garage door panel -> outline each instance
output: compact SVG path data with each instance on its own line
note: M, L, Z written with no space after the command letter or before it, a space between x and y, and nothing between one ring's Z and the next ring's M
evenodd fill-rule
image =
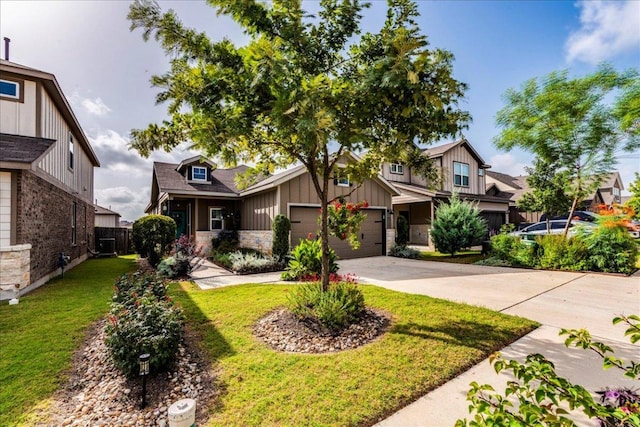
M358 238L361 244L359 250L353 250L347 240L341 240L330 235L329 241L329 245L341 259L345 259L363 257L383 255L384 241L382 211L377 209L368 209L363 212L368 216L361 227ZM297 245L301 239L307 238L310 232L315 237L320 231L320 227L317 221L319 214L318 208L306 207L292 207L290 212L291 218L291 242L292 246Z

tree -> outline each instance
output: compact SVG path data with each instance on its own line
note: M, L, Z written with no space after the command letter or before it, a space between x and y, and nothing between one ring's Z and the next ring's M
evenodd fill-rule
M565 193L565 189L568 178L568 174L565 170L559 172L556 166L541 159L534 160L534 167L524 167L529 176L525 180L532 191L524 193L520 199L516 203L518 208L528 211L541 212L546 215L547 228L549 231L550 225L550 217L567 212L571 205L571 201Z
M631 207L634 212L634 219L640 219L640 174L636 172L635 174L635 178L633 182L629 184L629 190L631 193L631 197L626 201L625 206Z
M519 91L510 88L503 97L507 105L497 113L497 123L503 130L493 141L498 148L508 150L518 147L535 154L543 161L557 165L559 170L567 173L565 192L572 200L569 217L572 217L579 203L599 186L605 175L611 171L616 162L615 155L618 150L631 151L640 147L640 129L637 125L640 114L634 94L638 93L638 74L635 69L620 74L607 65L602 65L595 73L579 78L569 79L567 71L553 72L540 80L532 79L524 83ZM619 95L612 106L604 103L615 90ZM567 222L565 237L570 226Z
M359 162L347 159L346 172L354 182L378 174L381 162L390 159L408 164L426 174L435 172L417 145L457 134L469 119L469 114L457 108L467 86L452 77L452 53L439 49L429 49L426 37L420 34L415 19L418 10L410 0L391 0L386 21L379 33L358 36L361 13L367 5L357 0L321 0L317 16L311 16L301 8L302 2L295 0L254 1L208 0L220 13L233 18L251 39L246 46L236 47L230 40L212 41L203 33L184 27L172 10L163 13L155 2L139 0L130 7L131 29L142 28L145 41L153 36L172 59L170 72L152 79L153 85L163 90L157 95L157 102L168 102L170 119L142 130L133 130L131 146L144 156L157 149L170 150L186 140L208 157L219 158L227 164L249 162L256 165L242 181L246 183L258 174L272 173L275 169L299 163L307 169L321 205L322 283L326 291L329 285L329 255L327 219L330 186L337 163L347 151L364 153Z
M132 227L132 239L135 250L142 258L147 257L150 264L155 267L161 260L163 255L167 254L175 240L176 228L176 223L172 218L162 215L147 215L135 221Z
M452 256L461 249L480 243L487 233L487 226L485 220L481 218L477 205L467 201L460 200L455 192L451 197L448 204L444 204L438 207L435 218L432 223L431 236L435 246L438 251L444 253L448 253Z

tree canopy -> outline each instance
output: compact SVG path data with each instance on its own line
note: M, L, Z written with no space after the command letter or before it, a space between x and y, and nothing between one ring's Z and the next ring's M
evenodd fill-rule
M276 169L301 162L308 171L322 207L327 205L332 170L343 153L350 151L362 153L360 161L348 163L347 171L355 181L378 173L381 162L389 160L411 165L425 175L433 174L433 169L417 145L456 135L470 119L469 113L458 108L467 86L452 77L453 54L445 50L429 48L426 36L421 34L415 19L418 15L416 5L408 0L390 0L384 27L377 33L360 34L360 21L367 4L356 0L320 0L317 16L307 14L299 0L276 0L264 3L251 0L208 0L209 4L241 26L250 39L247 45L238 47L227 39L212 41L206 34L184 26L173 11L162 12L156 2L140 0L132 5L128 16L132 30L142 28L144 40L154 37L170 57L171 69L166 74L152 77L152 84L161 89L156 102L168 102L169 119L160 124L151 124L145 129L132 130L132 146L144 156L157 149L171 150L182 142L188 142L205 156L222 159L227 165L245 161L254 164L253 175L271 173ZM328 261L326 217L324 212L321 227L325 268ZM250 174L244 183L252 183ZM328 272L323 279L328 286Z
M593 192L615 165L617 152L622 151L631 151L640 147L640 112L638 101L640 82L636 69L620 73L607 64L600 66L597 71L584 77L570 78L567 71L553 72L540 79L532 79L525 82L520 90L510 89L504 95L506 106L497 113L497 124L503 129L493 141L498 148L508 150L518 147L535 154L544 161L556 165L558 169L568 172L565 193L572 199L571 216L580 201ZM618 95L611 104L611 95Z

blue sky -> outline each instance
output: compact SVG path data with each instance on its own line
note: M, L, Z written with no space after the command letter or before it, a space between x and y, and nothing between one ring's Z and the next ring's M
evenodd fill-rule
M12 61L54 73L99 156L103 166L96 170L95 195L100 205L114 209L130 220L138 218L148 202L152 160L175 162L194 154L181 149L171 153L154 153L150 159L143 159L127 148L129 131L133 128L144 128L148 123L161 121L165 116L165 108L154 104L155 90L150 87L149 78L168 69L168 60L154 41L144 43L139 31L131 33L126 18L129 1L24 1L2 0L0 4L0 36L12 38L10 53ZM503 105L501 95L509 88L515 88L527 79L545 75L554 70L567 69L575 76L593 72L600 61L608 61L620 70L631 67L640 68L640 1L464 1L418 1L421 17L417 20L432 46L449 50L455 54L454 76L470 85L464 107L472 113L473 121L465 135L494 170L519 175L532 159L530 154L517 151L506 153L495 150L491 140L497 133L494 116ZM173 8L187 25L206 31L212 39L228 38L241 45L247 40L236 25L203 2L192 0L179 2L159 1L163 9ZM363 21L364 31L378 31L384 20L387 2L374 0ZM626 187L640 169L640 154L622 158L618 166ZM317 9L318 2L304 2L309 11Z

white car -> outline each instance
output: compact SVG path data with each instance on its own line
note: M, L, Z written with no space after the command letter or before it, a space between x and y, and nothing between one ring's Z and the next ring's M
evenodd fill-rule
M547 230L547 221L539 222L528 226L518 231L511 232L510 235L515 236L520 236L525 240L534 241L536 236L550 234L563 234L565 228L567 223L566 219L562 220L550 220L550 230ZM574 235L579 228L586 229L587 232L596 226L590 222L572 220L569 226L569 235Z

